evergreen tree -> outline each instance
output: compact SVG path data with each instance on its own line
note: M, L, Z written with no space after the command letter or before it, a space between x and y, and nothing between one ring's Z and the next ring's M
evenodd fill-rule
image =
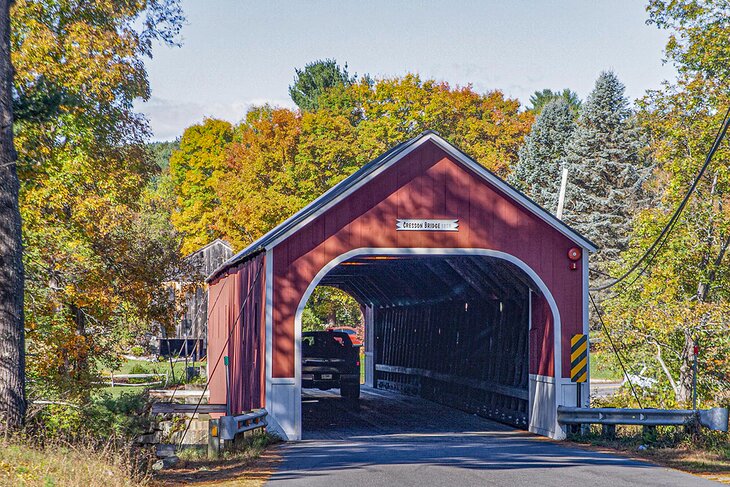
M598 269L605 268L604 264L616 260L620 252L627 247L628 238L636 211L647 204L643 184L651 172L641 154L645 143L635 122L635 118L624 93L625 87L613 72L603 72L581 110L575 133L566 150L566 163L569 170L564 219L599 246L596 261Z
M307 64L303 70L296 69L294 83L289 88L290 96L299 108L305 111L313 111L318 109L320 105L320 96L327 90L339 86L346 86L350 85L354 82L355 78L350 76L347 70L347 64L342 69L333 58L332 59L320 60Z
M577 94L569 89L567 87L561 91L553 91L550 89L544 89L540 91L535 91L533 95L530 97L531 109L538 116L550 102L556 99L562 99L568 104L574 116L577 117L578 114L582 105L581 101Z
M509 182L523 191L535 201L549 211L555 211L557 204L560 182L561 169L567 145L575 129L575 124L570 105L562 98L556 98L548 103L538 117L519 152L519 158L509 178Z

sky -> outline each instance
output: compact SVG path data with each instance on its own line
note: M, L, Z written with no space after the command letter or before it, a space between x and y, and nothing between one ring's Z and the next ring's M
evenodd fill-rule
M675 76L674 68L662 62L667 33L646 23L645 2L638 0L529 0L435 1L397 0L383 1L317 0L305 1L181 0L187 19L181 34L181 47L157 46L147 65L152 97L146 102L139 100L134 106L148 116L155 140L171 140L180 136L185 128L209 116L239 122L250 106L267 102L279 106L294 107L287 93L294 76L294 69L318 59L333 58L342 64L347 63L350 73L367 74L377 78L399 76L409 72L462 86L470 83L479 93L498 89L526 105L535 90L570 88L585 98L600 72L611 68L626 85L627 95L633 100Z

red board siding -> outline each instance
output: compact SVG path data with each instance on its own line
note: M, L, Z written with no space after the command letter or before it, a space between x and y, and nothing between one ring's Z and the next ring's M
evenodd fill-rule
M531 327L529 335L529 345L530 373L554 377L554 334L553 317L549 305L544 297L532 294L532 306Z
M427 142L276 246L273 251L273 378L294 377L294 320L297 307L310 282L327 263L345 252L362 247L433 248L481 248L501 251L515 256L529 265L547 285L556 301L561 316L563 360L563 376L568 376L570 335L582 332L582 269L569 270L568 251L575 243L449 156L432 142ZM539 332L540 349L532 351L536 361L530 372L551 375L552 331L552 317L544 311L541 319L533 316L533 336ZM397 232L396 218L430 218L459 219L459 232Z
M261 254L232 269L225 275L210 284L209 294L208 351L208 369L212 374L210 382L210 402L218 404L226 403L225 370L223 356L228 355L231 381L230 392L232 413L237 414L247 410L263 407L264 401L264 385L265 279L265 256Z

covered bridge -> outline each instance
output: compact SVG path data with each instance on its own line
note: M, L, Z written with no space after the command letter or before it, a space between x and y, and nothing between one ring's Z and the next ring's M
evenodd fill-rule
M588 333L588 254L596 249L592 243L432 131L423 133L373 160L221 266L210 276L208 368L211 372L219 356L228 355L230 386L227 399L225 370L222 363L211 377L211 403L228 403L233 414L263 406L269 411L270 427L289 440L301 439L301 314L316 285L336 286L353 296L365 309L366 385L418 395L555 438L565 436L557 420L557 405L588 405L588 388L581 391L570 380L570 339L575 334Z

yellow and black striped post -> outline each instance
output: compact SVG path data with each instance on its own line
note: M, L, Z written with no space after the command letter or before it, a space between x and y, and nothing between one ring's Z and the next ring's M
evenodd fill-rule
M588 336L585 334L576 334L571 337L571 382L576 383L576 407L583 407L582 402L581 385L587 381L588 369ZM580 430L583 431L584 425L580 425Z
M587 335L583 334L577 334L572 336L571 341L571 382L579 383L583 383L587 381L588 364L587 360L588 356L588 344Z

